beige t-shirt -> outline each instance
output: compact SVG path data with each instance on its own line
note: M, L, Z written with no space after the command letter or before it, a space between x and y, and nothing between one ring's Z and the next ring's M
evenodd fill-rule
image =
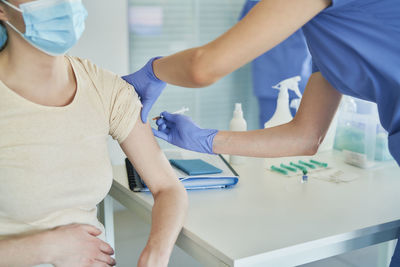
M63 107L52 107L36 104L17 94L0 81L0 239L12 234L27 233L73 223L87 223L103 229L96 216L97 211L96 206L107 195L112 183L112 169L107 147L107 138L109 134L120 143L128 136L140 113L141 104L133 87L114 74L99 68L90 62L78 58L68 57L72 65L77 81L76 95L71 103Z

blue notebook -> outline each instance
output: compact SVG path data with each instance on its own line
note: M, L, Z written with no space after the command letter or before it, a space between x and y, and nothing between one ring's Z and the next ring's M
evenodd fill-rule
M200 159L171 159L169 160L171 164L171 165L183 171L188 175L193 176L198 175L215 174L222 173L222 170Z
M170 159L172 165L180 181L181 181L185 188L189 190L198 189L227 188L237 184L239 176L236 172L221 155L217 155L209 156L211 155L190 154L191 156L198 158L185 159ZM126 157L125 162L128 178L129 187L132 191L137 192L149 191L146 185L139 175L130 161ZM166 153L166 154L168 158L168 153ZM200 159L197 157L203 157Z

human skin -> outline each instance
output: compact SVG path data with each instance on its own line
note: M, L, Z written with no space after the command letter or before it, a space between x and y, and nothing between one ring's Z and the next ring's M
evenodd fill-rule
M170 255L177 237L183 224L188 204L186 191L175 175L152 134L150 126L142 123L139 117L134 127L121 146L130 160L135 166L148 186L154 197L152 228L147 244L141 255L138 266L167 266ZM78 224L72 224L38 232L4 237L0 242L0 266L31 266L46 263L51 263L58 267L77 266L115 266L115 260L111 257L114 251L108 244L97 237L101 234L100 230L90 225ZM68 60L63 56L50 56L38 50L30 45L18 34L6 25L8 36L8 44L0 53L0 80L21 96L31 101L42 105L53 106L66 106L73 100L76 90L76 83L75 76ZM0 21L10 21L19 31L24 32L25 27L21 13L0 2ZM14 6L31 1L23 0L9 0Z
M262 0L245 17L225 33L209 43L199 47L189 49L154 61L153 66L154 73L159 79L172 84L187 87L203 87L211 84L269 50L287 38L324 9L331 4L331 0L284 0L280 1L270 0ZM213 152L217 153L258 157L276 157L300 155L311 155L315 154L327 131L341 99L341 94L332 87L319 72L311 75L305 90L299 110L292 122L272 128L242 132L219 131L213 139Z

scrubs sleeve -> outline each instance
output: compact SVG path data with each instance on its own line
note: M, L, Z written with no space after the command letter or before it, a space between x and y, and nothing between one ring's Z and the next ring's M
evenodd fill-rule
M331 7L335 8L336 7L344 6L348 4L352 3L356 1L359 1L357 0L332 0L332 2L330 6Z
M320 71L318 67L317 66L313 60L312 63L312 73L319 72Z
M240 15L239 16L239 20L243 19L247 14L255 5L259 3L260 0L247 0L241 11Z

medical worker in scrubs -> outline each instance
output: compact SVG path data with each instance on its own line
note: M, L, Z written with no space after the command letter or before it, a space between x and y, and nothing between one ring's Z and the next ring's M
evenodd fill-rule
M291 122L272 128L243 132L219 131L215 129L204 129L196 125L189 117L163 112L163 117L157 121L158 129L153 131L156 136L182 148L205 153L216 153L260 157L276 157L300 155L311 155L317 152L338 107L342 94L348 95L377 103L381 124L389 133L389 151L400 165L400 0L394 0L262 0L237 24L217 39L203 46L186 50L164 58L154 58L139 71L124 78L134 85L144 104L141 116L145 122L149 110L165 86L165 82L186 87L203 87L211 84L276 46L298 30L302 29L312 56L313 68L297 114ZM400 243L392 258L391 267L400 266Z
M303 93L309 77L311 74L311 56L309 53L306 41L301 28L292 35L272 49L253 60L251 64L252 70L253 93L257 97L259 106L259 127L264 129L264 124L272 117L276 109L279 91L271 88L282 81L299 75L301 79L298 84L301 94ZM240 15L241 19L261 0L247 0ZM300 98L293 90L289 90L290 101ZM291 112L294 117L296 109L291 107Z

